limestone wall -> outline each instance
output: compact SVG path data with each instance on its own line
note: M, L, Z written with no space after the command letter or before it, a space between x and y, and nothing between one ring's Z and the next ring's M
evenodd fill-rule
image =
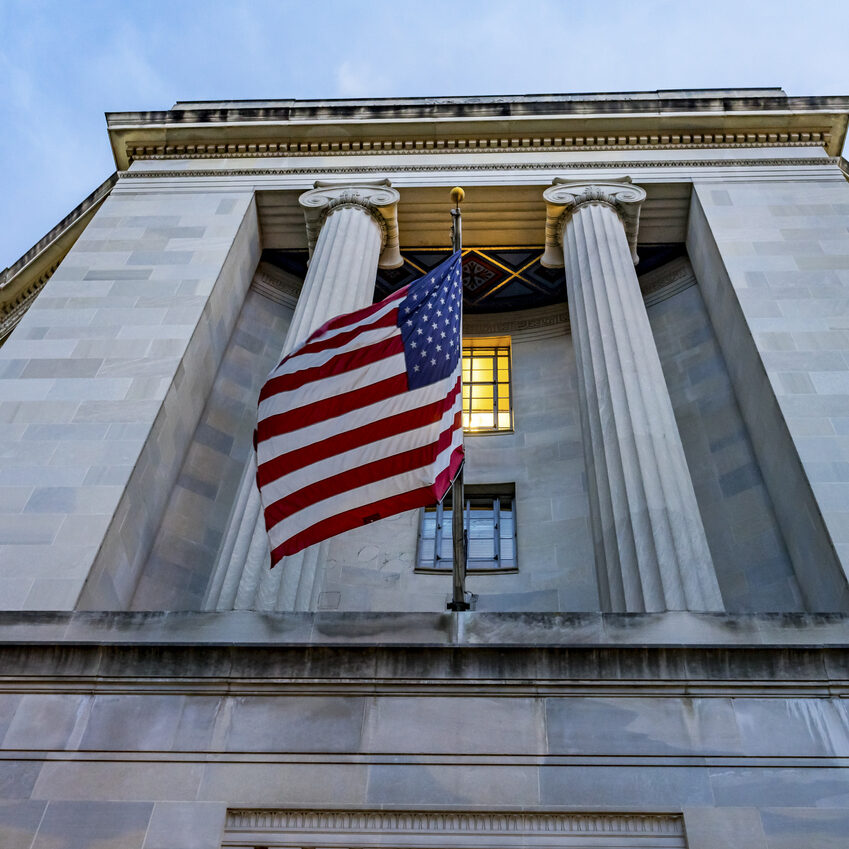
M608 616L469 614L242 614L44 614L0 616L0 659L6 677L0 683L0 841L5 849L48 846L120 846L131 849L219 849L228 809L395 811L426 810L464 815L488 810L574 814L596 824L615 814L662 815L683 820L688 849L779 849L841 846L849 827L849 778L839 762L849 756L849 714L843 701L846 680L845 617L736 617L684 614ZM683 847L670 836L653 841L640 827L617 838L616 846ZM589 826L563 844L591 849L614 840ZM273 830L245 845L279 845ZM361 846L357 835L321 845ZM422 829L403 845L421 846Z
M849 383L849 238L849 185L812 181L769 184L694 184L687 246L760 464L808 610L849 609L846 575L849 571Z
M132 600L132 609L200 609L221 549L223 534L229 520L245 465L253 446L257 398L263 381L279 357L293 309L252 290L248 293L172 492L161 524Z
M656 342L726 609L734 612L803 610L801 595L780 528L753 449L748 430L743 421L727 369L698 286L687 261L681 261L682 278L673 297L649 296L648 314ZM681 283L691 285L680 290Z
M116 186L0 351L0 425L6 457L0 465L0 497L7 512L0 514L0 604L3 608L71 609L78 605L100 608L127 607L204 403L258 259L258 224L251 192L147 193L120 192Z

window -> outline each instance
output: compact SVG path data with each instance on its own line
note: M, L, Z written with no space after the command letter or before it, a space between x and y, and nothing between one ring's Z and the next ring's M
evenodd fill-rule
M494 344L503 340L464 340L463 355L463 429L469 433L507 431L512 429L510 366L510 344Z
M464 523L468 533L467 573L517 571L514 490L513 485L502 485L497 488L468 485L465 489ZM451 571L453 566L452 506L450 490L441 504L422 510L417 571L439 572Z

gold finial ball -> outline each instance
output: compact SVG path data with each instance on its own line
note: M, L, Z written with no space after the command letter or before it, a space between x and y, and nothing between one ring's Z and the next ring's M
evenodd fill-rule
M451 201L458 205L463 202L465 195L464 190L460 187L455 187L451 189L450 195Z

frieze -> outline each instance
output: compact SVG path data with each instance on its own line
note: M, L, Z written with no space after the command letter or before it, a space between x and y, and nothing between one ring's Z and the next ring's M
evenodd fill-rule
M333 174L352 174L385 173L388 169L394 173L462 172L491 171L528 171L547 170L554 171L596 169L679 168L696 168L711 167L716 168L806 166L838 166L838 157L819 157L814 158L792 158L716 160L648 161L607 161L603 162L583 161L548 163L501 163L464 165L460 164L444 165L387 166L384 162L381 166L355 166L326 168L312 167L272 168L228 168L204 170L189 169L162 171L120 171L119 176L123 179L174 178L198 178L214 176L236 177L311 175L325 174L332 170Z
M487 315L464 315L464 332L469 336L492 336L509 335L514 343L533 341L565 335L570 331L568 308L566 304L526 310L516 312Z
M689 262L684 256L670 262L660 268L639 277L646 308L667 299L692 286L698 284L694 272Z
M228 811L225 831L292 831L324 834L356 832L359 838L369 844L368 836L388 833L434 835L449 833L488 835L576 834L586 835L684 835L682 816L673 814L477 812L435 811L337 810L291 810L237 809Z
M258 293L276 302L293 309L296 305L303 283L295 277L279 270L267 263L262 262L252 278L251 288Z

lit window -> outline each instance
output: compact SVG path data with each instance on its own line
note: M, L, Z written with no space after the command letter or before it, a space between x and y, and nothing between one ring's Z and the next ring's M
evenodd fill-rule
M513 487L504 485L496 491L491 487L466 486L465 491L464 523L468 533L467 572L490 572L513 571L517 570L515 520ZM453 547L451 491L449 490L442 504L422 510L417 567L418 571L451 571L453 567Z
M468 432L508 431L512 429L510 367L510 346L491 346L465 341L463 351L463 427Z

